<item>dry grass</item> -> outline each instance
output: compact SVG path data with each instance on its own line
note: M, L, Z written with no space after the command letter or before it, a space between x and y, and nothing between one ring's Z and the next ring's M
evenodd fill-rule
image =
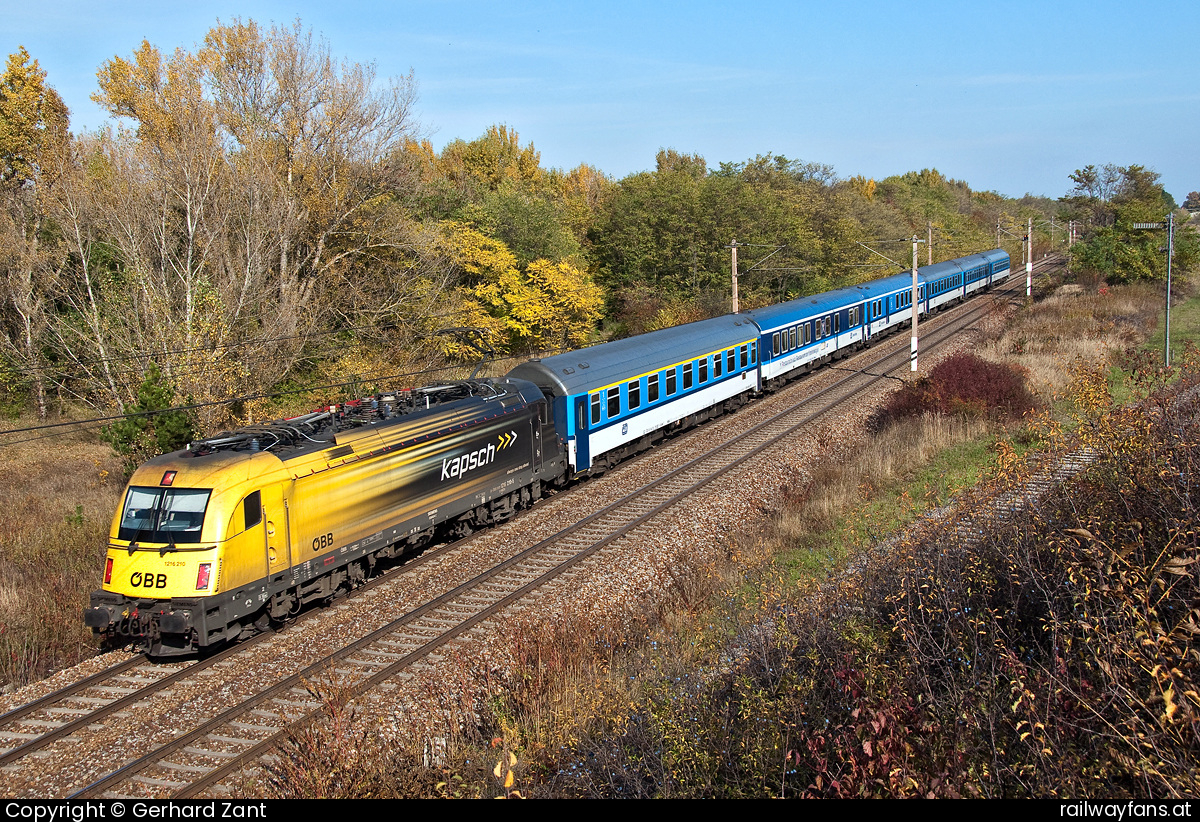
M1028 370L1030 387L1044 403L1049 403L1068 384L1079 360L1089 363L1107 363L1112 356L1140 343L1157 324L1162 304L1161 287L1143 282L1119 287L1077 284L1064 286L1044 300L1029 306L1012 319L1003 332L981 345L977 353L990 359L1016 364Z
M81 434L64 433L50 438L3 446L5 471L0 476L0 532L5 535L0 552L0 685L21 685L94 654L95 645L90 631L82 625L82 610L91 591L98 588L108 530L123 486L120 464L109 447ZM33 424L33 420L22 420L11 427Z
M775 521L774 538L782 545L809 545L815 540L824 542L825 532L836 527L847 513L864 507L868 501L878 498L879 492L916 481L922 468L938 457L965 443L980 443L1001 428L994 421L927 414L922 417L905 419L872 438L863 440L863 446L855 450L853 459L821 465L811 476L784 489L784 504ZM963 484L974 481L975 471L970 471L960 480L953 469L955 460L950 459L937 474L937 481L919 493L927 504L936 504ZM875 530L899 524L907 512L898 509L884 516L885 522L875 523Z

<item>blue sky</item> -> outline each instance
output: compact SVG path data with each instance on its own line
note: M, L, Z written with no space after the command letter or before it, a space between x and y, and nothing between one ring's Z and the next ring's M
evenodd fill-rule
M493 123L506 123L540 151L543 164L567 169L586 161L616 178L653 167L656 150L665 146L705 156L711 167L769 152L832 165L838 174L880 178L929 166L982 190L1062 196L1072 186L1067 175L1088 163L1141 164L1156 170L1178 202L1200 186L1200 153L1190 144L1200 132L1199 58L1200 3L1074 2L819 2L525 2L315 3L304 0L250 0L185 4L4 0L5 54L24 44L70 107L75 130L102 126L105 116L89 99L100 63L117 55L129 56L144 38L164 51L195 47L215 21L253 18L261 24L301 22L329 41L333 54L358 62L374 62L381 78L413 72L419 87L418 118L438 149L454 138L474 139Z

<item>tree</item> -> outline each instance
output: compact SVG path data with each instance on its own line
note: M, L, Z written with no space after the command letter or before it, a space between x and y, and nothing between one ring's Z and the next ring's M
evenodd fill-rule
M593 228L593 242L603 284L613 292L638 286L695 294L709 283L720 245L706 225L701 204L702 183L706 174L703 158L691 157L684 162L677 153L659 151L657 171L633 174L620 181Z
M556 177L563 206L562 215L564 223L572 232L578 244L582 247L588 243L590 231L603 205L613 194L615 187L614 182L599 170L585 163L564 174L560 173Z
M66 138L68 111L56 91L45 85L45 72L41 70L37 60L33 60L22 45L16 53L9 56L3 76L0 80L0 184L7 187L20 188L35 184L44 168L46 152L60 144Z
M601 315L604 302L603 292L585 271L569 263L539 259L523 267L504 243L463 224L449 222L444 225L444 247L460 271L459 302L452 316L452 324L479 329L497 353L504 354L573 347L584 344L590 337ZM460 357L470 353L448 341L446 352Z
M582 264L581 240L587 233L571 223L585 218L577 210L578 201L570 198L577 190L564 184L562 172L541 169L540 155L532 143L522 145L517 131L503 124L490 126L483 136L471 141L454 140L438 156L427 141L406 146L407 161L419 169L422 190L418 206L428 218L469 224L488 235L502 240L525 266L537 259L571 260L575 264Z
M1186 197L1182 207L1190 212L1200 211L1200 191L1192 191Z
M1072 190L1059 201L1064 204L1067 217L1097 228L1113 224L1115 217L1115 208L1111 205L1120 184L1121 168L1112 164L1108 164L1099 168L1093 165L1089 165L1072 173L1068 176L1075 184Z
M518 132L503 124L489 126L483 136L470 142L455 140L446 146L439 160L443 175L473 191L485 190L496 191L506 182L527 190L537 190L543 183L546 176L540 166L540 155L531 142L522 148Z
M46 297L63 261L61 246L50 225L49 201L69 168L68 110L57 93L45 84L45 73L22 46L8 60L0 84L0 271L4 310L0 315L3 350L30 382L39 418L46 417L45 339L48 326Z
M1151 209L1159 209L1165 212L1173 211L1178 207L1171 195L1164 190L1158 173L1139 165L1132 165L1120 170L1120 179L1116 193L1112 199L1118 206L1140 203Z
M538 259L579 260L581 253L580 245L564 220L560 203L548 197L541 197L521 190L513 183L503 182L497 190L484 192L478 203L462 209L462 216L488 234L504 242L514 253L524 266Z
M1072 249L1076 267L1100 273L1111 281L1144 280L1166 278L1166 257L1159 249L1163 239L1157 232L1134 228L1136 223L1158 222L1175 209L1175 201L1162 187L1159 174L1137 164L1124 167L1106 165L1101 171L1090 165L1069 176L1077 184L1072 192L1061 200L1067 218L1087 221L1088 226L1081 241ZM1196 259L1196 242L1192 232L1179 232L1176 239L1175 262L1186 270Z
M206 94L204 65L199 59L179 49L168 60L145 40L130 61L117 57L103 65L98 73L100 90L92 98L114 115L132 119L137 122L136 138L122 134L106 142L110 167L118 172L107 179L106 193L114 207L106 232L122 253L122 261L139 283L140 308L148 312L150 350L190 349L209 341L200 329L209 320L200 313L205 292L214 285L211 271L219 262L222 227L228 216L229 169L215 106Z
M658 152L655 171L631 175L620 181L604 203L591 231L591 245L598 263L598 275L634 332L660 325L674 318L699 318L729 311L730 240L759 247L739 257L741 301L747 307L823 290L846 281L846 262L858 255L852 239L860 234L848 211L848 199L839 189L831 168L768 154L742 163L723 163L711 174L704 158L669 149ZM759 268L755 263L773 251L770 262ZM642 310L646 303L658 304L653 311Z
M193 421L187 412L173 409L175 393L156 364L151 362L139 387L135 402L128 410L126 418L103 428L102 436L123 459L129 473L154 456L183 448L195 433Z
M67 306L58 335L67 357L96 379L95 362L156 355L168 378L182 392L205 400L235 395L279 380L299 360L309 334L330 319L354 317L364 307L353 302L362 295L378 296L380 277L402 288L418 231L400 208L391 207L409 172L402 151L417 129L411 113L416 90L411 75L379 83L371 66L334 60L328 46L299 24L262 30L253 20L210 29L201 49L165 55L145 41L129 58L115 57L101 66L96 100L115 117L132 122L132 131L107 131L88 141L88 156L66 219L77 229ZM130 398L136 386L121 378L92 382L119 405ZM404 302L393 292L388 304Z
M282 212L278 224L280 301L293 312L307 308L322 276L336 268L343 259L367 252L373 241L370 232L356 231L353 223L375 198L386 195L403 182L401 156L405 142L417 132L412 112L417 89L412 74L377 85L373 65L335 62L325 41L318 41L296 21L290 28L275 27L264 33L254 22L212 28L199 57L207 67L219 118L237 142L236 154L246 153L256 172L266 173L281 200Z

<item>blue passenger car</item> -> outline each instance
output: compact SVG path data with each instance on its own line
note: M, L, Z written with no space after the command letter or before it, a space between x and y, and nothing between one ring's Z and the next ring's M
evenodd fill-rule
M923 299L922 313L970 295L979 290L986 289L1009 274L1009 255L1000 248L978 254L970 255L919 269L919 276L925 288Z
M744 402L749 396L813 368L909 323L913 312L912 271L740 314L693 323L520 364L508 376L534 382L552 402L555 432L565 447L573 473L604 469L631 454L648 448L664 435L707 419ZM997 249L919 269L918 308L922 314L1009 276L1009 255Z
M865 346L874 337L892 332L912 319L912 274L910 270L858 285L750 311L746 314L760 326L761 380L765 388L806 372L829 360L846 355L848 348ZM918 312L922 314L986 287L1008 275L1010 257L1001 248L918 269Z
M744 315L728 315L519 364L508 376L528 380L539 386L552 402L556 431L567 447L569 462L576 473L612 465L627 455L647 448L664 434L692 425L743 401L758 390L758 328Z
M747 312L747 316L760 327L761 378L765 386L811 369L835 355L838 351L863 342L865 332L864 311L867 295L861 287L849 287Z

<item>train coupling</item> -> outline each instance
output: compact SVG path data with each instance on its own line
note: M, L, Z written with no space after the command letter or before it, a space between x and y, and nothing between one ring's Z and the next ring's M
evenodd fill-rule
M93 606L85 609L83 616L85 626L93 629L96 631L103 631L116 621L116 615L112 607L100 605L102 606Z
M122 596L103 591L96 591L91 595L90 606L83 611L84 624L98 632L105 632L129 617L131 603Z
M141 602L108 592L98 591L92 594L91 607L84 610L84 623L98 634L104 635L109 641L130 642L155 656L171 656L195 652L191 609L173 609L167 602Z

